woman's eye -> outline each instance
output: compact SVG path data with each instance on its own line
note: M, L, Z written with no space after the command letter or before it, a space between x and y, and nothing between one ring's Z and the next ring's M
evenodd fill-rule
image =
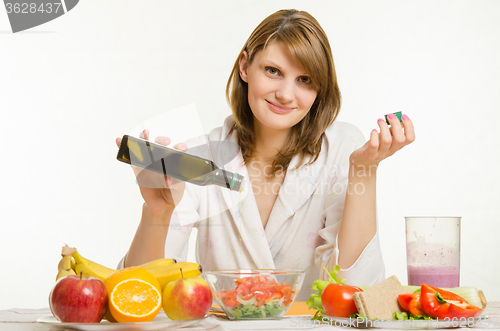
M279 74L279 73L278 69L271 67L265 67L265 70L271 75L275 75Z
M299 81L302 83L306 84L310 84L311 82L311 81L310 77L306 76L303 76L299 78Z

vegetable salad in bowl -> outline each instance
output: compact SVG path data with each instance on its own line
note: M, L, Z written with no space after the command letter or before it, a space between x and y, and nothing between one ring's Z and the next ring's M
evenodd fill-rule
M230 270L208 271L204 273L207 280L212 289L215 298L217 302L228 317L233 320L246 319L277 319L282 318L295 299L301 287L305 275L305 271L298 270L276 269L255 269L241 270L237 269L235 270Z

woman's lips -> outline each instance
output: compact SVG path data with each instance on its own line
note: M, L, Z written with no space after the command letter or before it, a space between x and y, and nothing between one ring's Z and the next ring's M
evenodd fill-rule
M274 112L278 114L286 114L292 111L295 108L292 108L280 106L267 100L266 101L269 105L270 109Z

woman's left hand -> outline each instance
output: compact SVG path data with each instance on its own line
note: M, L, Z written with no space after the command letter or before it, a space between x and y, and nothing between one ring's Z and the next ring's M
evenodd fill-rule
M351 166L366 166L373 165L377 166L381 161L390 156L405 146L411 143L415 140L415 134L413 124L406 114L402 114L401 121L393 114L388 114L389 126L384 119L379 119L378 122L380 132L374 129L371 133L369 141L365 143L365 145L353 152L350 157L350 162Z

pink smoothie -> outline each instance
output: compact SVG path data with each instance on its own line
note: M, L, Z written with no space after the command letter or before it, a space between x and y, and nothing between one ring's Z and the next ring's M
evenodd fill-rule
M423 283L436 287L442 287L446 288L459 287L459 266L428 267L424 267L408 266L408 284L410 285L419 286Z

